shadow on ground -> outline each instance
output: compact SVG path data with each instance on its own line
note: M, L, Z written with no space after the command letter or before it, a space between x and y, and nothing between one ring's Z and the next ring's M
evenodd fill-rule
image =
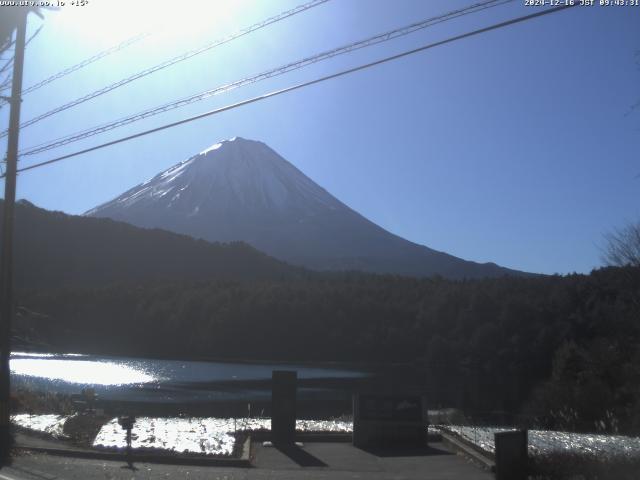
M301 467L327 467L328 465L324 462L296 445L274 445L275 448Z
M13 461L12 454L12 450L15 444L15 439L12 431L6 438L0 440L0 469L5 466L8 467L12 465Z
M453 454L445 449L428 446L399 446L371 447L360 447L360 450L378 457L416 457L440 455L451 455Z

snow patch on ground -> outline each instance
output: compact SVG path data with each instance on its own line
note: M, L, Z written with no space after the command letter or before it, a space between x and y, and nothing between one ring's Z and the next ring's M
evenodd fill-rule
M225 456L232 455L236 441L235 432L269 431L271 427L271 418L245 418L241 419L205 417L181 418L163 418L141 417L136 419L132 432L132 449L157 449L175 452ZM17 414L11 417L13 423L25 429L48 434L56 438L65 438L64 429L65 422L74 416ZM119 424L116 417L101 427L93 443L93 447L126 449L126 432ZM352 433L352 421L338 420L296 420L296 430L300 432L317 432Z
M351 421L337 420L310 420L300 419L296 421L296 431L301 432L319 432L342 433L351 433L353 430L353 425ZM243 431L269 431L271 428L271 418L246 418L237 420L237 429Z
M63 431L65 422L73 416L66 416L49 414L41 415L17 414L11 416L12 423L26 429L49 434L56 438L65 438L66 436Z
M271 428L271 418L247 418L243 419L221 418L160 418L143 417L137 418L132 430L132 449L160 449L182 453L192 453L227 456L232 454L235 443L234 432L267 431ZM102 427L92 444L96 447L126 449L125 432L118 423L116 418ZM296 420L296 430L302 432L352 432L352 425L351 421L331 420Z
M528 430L529 454L533 456L544 456L562 453L569 453L604 459L640 459L640 438L616 435L587 434L553 431L537 430ZM461 426L457 425L452 426L448 425L439 427L443 430L451 432L476 445L481 449L489 453L495 453L494 434L499 432L516 430L513 428Z
M233 451L235 440L233 436L233 425L229 428L228 419L206 418L155 418L144 417L137 418L132 431L132 449L160 449L183 453L193 453L217 455L231 455ZM126 448L125 432L118 423L117 418L115 418L102 427L94 441L94 447L118 448L122 449Z

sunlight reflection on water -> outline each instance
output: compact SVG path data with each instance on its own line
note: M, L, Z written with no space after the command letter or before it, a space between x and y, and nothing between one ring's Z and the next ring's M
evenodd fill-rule
M12 374L30 377L36 377L51 380L59 380L71 383L102 385L120 385L146 383L158 381L156 377L142 370L137 369L130 366L112 362L81 360L69 360L50 358L41 358L12 358L10 364Z
M14 385L29 389L69 394L78 393L78 385L91 385L96 388L101 400L132 401L172 403L194 403L237 400L266 401L270 398L269 382L273 370L285 368L296 370L300 379L346 379L367 376L367 372L348 368L307 365L204 361L166 360L65 353L12 352L10 364ZM300 396L311 395L315 398L322 394L341 399L345 398L341 390L300 388Z

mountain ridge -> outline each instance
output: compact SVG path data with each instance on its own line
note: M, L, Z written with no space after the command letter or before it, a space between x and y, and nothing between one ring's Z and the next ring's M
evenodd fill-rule
M86 212L87 216L110 218L146 228L160 228L211 241L242 241L269 255L292 264L319 270L361 270L367 272L422 276L440 275L452 279L489 277L529 274L498 266L494 263L479 263L462 259L407 240L380 227L333 196L263 142L236 137L218 143L171 167L113 199Z

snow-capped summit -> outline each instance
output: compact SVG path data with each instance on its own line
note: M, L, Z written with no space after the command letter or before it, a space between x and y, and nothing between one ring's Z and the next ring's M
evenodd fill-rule
M289 220L303 220L305 216L316 214L323 210L340 208L342 204L263 143L236 137L215 144L196 155L173 166L121 195L114 200L89 211L85 215L126 217L131 222L141 224L132 219L144 210L147 217L150 206L161 217L157 219L161 226L165 223L161 218L179 215L206 217L208 221L224 218L239 220L248 214L259 215L266 219L276 216ZM232 234L227 240L236 240Z
M415 244L390 233L369 221L342 203L262 142L235 137L215 144L127 191L118 197L89 211L85 215L111 218L144 227L157 227L212 241L244 241L273 256L294 263L318 269L355 269L416 275L438 274L449 277L476 277L501 275L510 272L496 265L470 262Z

